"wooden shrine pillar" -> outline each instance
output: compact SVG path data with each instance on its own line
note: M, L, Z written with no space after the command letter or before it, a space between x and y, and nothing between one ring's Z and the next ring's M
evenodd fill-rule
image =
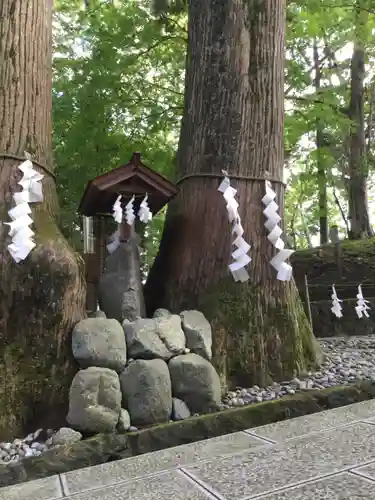
M86 310L90 312L96 312L98 300L98 286L101 275L103 271L106 254L105 229L105 217L101 215L96 215L93 219L94 253L88 254L84 254L84 258L86 269L87 295L86 300Z

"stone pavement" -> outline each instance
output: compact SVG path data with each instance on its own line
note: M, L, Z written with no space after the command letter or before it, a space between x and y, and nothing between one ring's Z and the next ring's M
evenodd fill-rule
M0 489L0 500L179 500L241 500L250 499L281 500L313 500L317 499L342 500L375 500L375 400L373 400L257 428L220 437L75 471L57 476Z

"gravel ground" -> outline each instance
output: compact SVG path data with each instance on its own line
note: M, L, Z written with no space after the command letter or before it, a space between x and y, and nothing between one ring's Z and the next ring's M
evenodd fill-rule
M71 444L82 439L82 434L72 429L63 427L57 432L51 429L46 430L39 429L22 439L17 438L12 441L14 442L0 442L0 463L5 463L17 461L21 459L40 455L49 449L57 447L66 444Z
M319 340L325 359L321 367L320 371L307 373L306 376L279 383L274 383L270 386L263 388L256 386L249 388L240 388L235 391L228 392L223 401L223 408L242 406L259 402L279 399L286 395L293 394L299 391L322 389L347 384L366 379L375 381L375 336L359 337L341 338L337 337L321 339Z

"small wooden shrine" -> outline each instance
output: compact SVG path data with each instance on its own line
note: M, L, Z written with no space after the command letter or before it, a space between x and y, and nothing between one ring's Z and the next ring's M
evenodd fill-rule
M120 232L120 241L131 236L131 227L124 221L118 227L113 218L113 206L118 196L122 195L122 205L124 206L134 197L134 212L138 212L140 204L147 193L149 207L153 215L157 214L170 200L178 194L179 188L159 174L141 162L141 153L133 153L132 157L128 163L95 178L88 183L79 205L78 212L84 216L84 257L86 265L87 295L87 309L91 311L96 310L98 284L104 268L105 259L108 254L107 247L108 237L119 228Z

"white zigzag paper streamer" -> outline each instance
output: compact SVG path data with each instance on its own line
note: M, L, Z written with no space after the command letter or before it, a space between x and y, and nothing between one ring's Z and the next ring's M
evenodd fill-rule
M128 225L132 226L134 222L135 218L134 207L133 208L135 196L133 194L133 196L126 206L125 209L125 219Z
M44 176L35 170L32 163L30 155L25 151L26 161L17 167L23 174L22 179L17 183L22 187L22 191L13 194L13 198L15 202L15 206L7 212L13 221L4 223L10 226L9 236L12 238L12 243L8 245L8 249L12 257L17 263L25 259L36 245L32 238L35 234L29 226L34 222L30 216L32 212L29 203L39 202L43 202L43 191L41 181Z
M364 300L362 292L361 285L359 285L358 288L357 301L357 305L355 308L358 318L362 318L364 316L368 318L369 318L369 315L367 311L371 309L370 308L367 304L370 302L366 300Z
M109 253L112 254L120 245L120 231L118 228L111 236L109 239L110 239L110 241L106 246Z
M152 220L152 213L147 202L148 196L147 194L141 203L139 211L138 212L138 216L141 221L145 224L146 224Z
M279 252L271 259L270 264L277 270L277 279L284 281L289 281L292 277L292 268L289 264L285 262L294 252L293 250L284 249L285 243L280 237L283 231L281 229L278 224L281 220L280 216L277 212L279 207L275 201L276 193L274 192L270 181L265 181L266 193L262 200L263 203L266 207L263 212L267 220L264 225L269 232L268 239Z
M239 281L244 282L248 280L249 276L245 266L251 262L251 258L247 254L251 247L243 238L244 231L242 226L240 217L238 213L239 204L235 199L236 191L230 184L230 180L227 172L223 170L224 178L219 187L218 191L222 192L225 200L227 203L226 207L227 209L229 221L232 225L232 234L236 236L232 244L238 248L232 254L234 262L229 265L229 268L235 281Z
M123 196L119 195L116 200L113 206L113 217L115 221L119 224L121 224L123 219L123 212L121 202L122 197Z
M338 318L344 317L343 316L342 311L342 307L340 303L342 300L338 298L334 285L332 285L332 296L331 294L332 302L332 306L331 310L334 315Z

